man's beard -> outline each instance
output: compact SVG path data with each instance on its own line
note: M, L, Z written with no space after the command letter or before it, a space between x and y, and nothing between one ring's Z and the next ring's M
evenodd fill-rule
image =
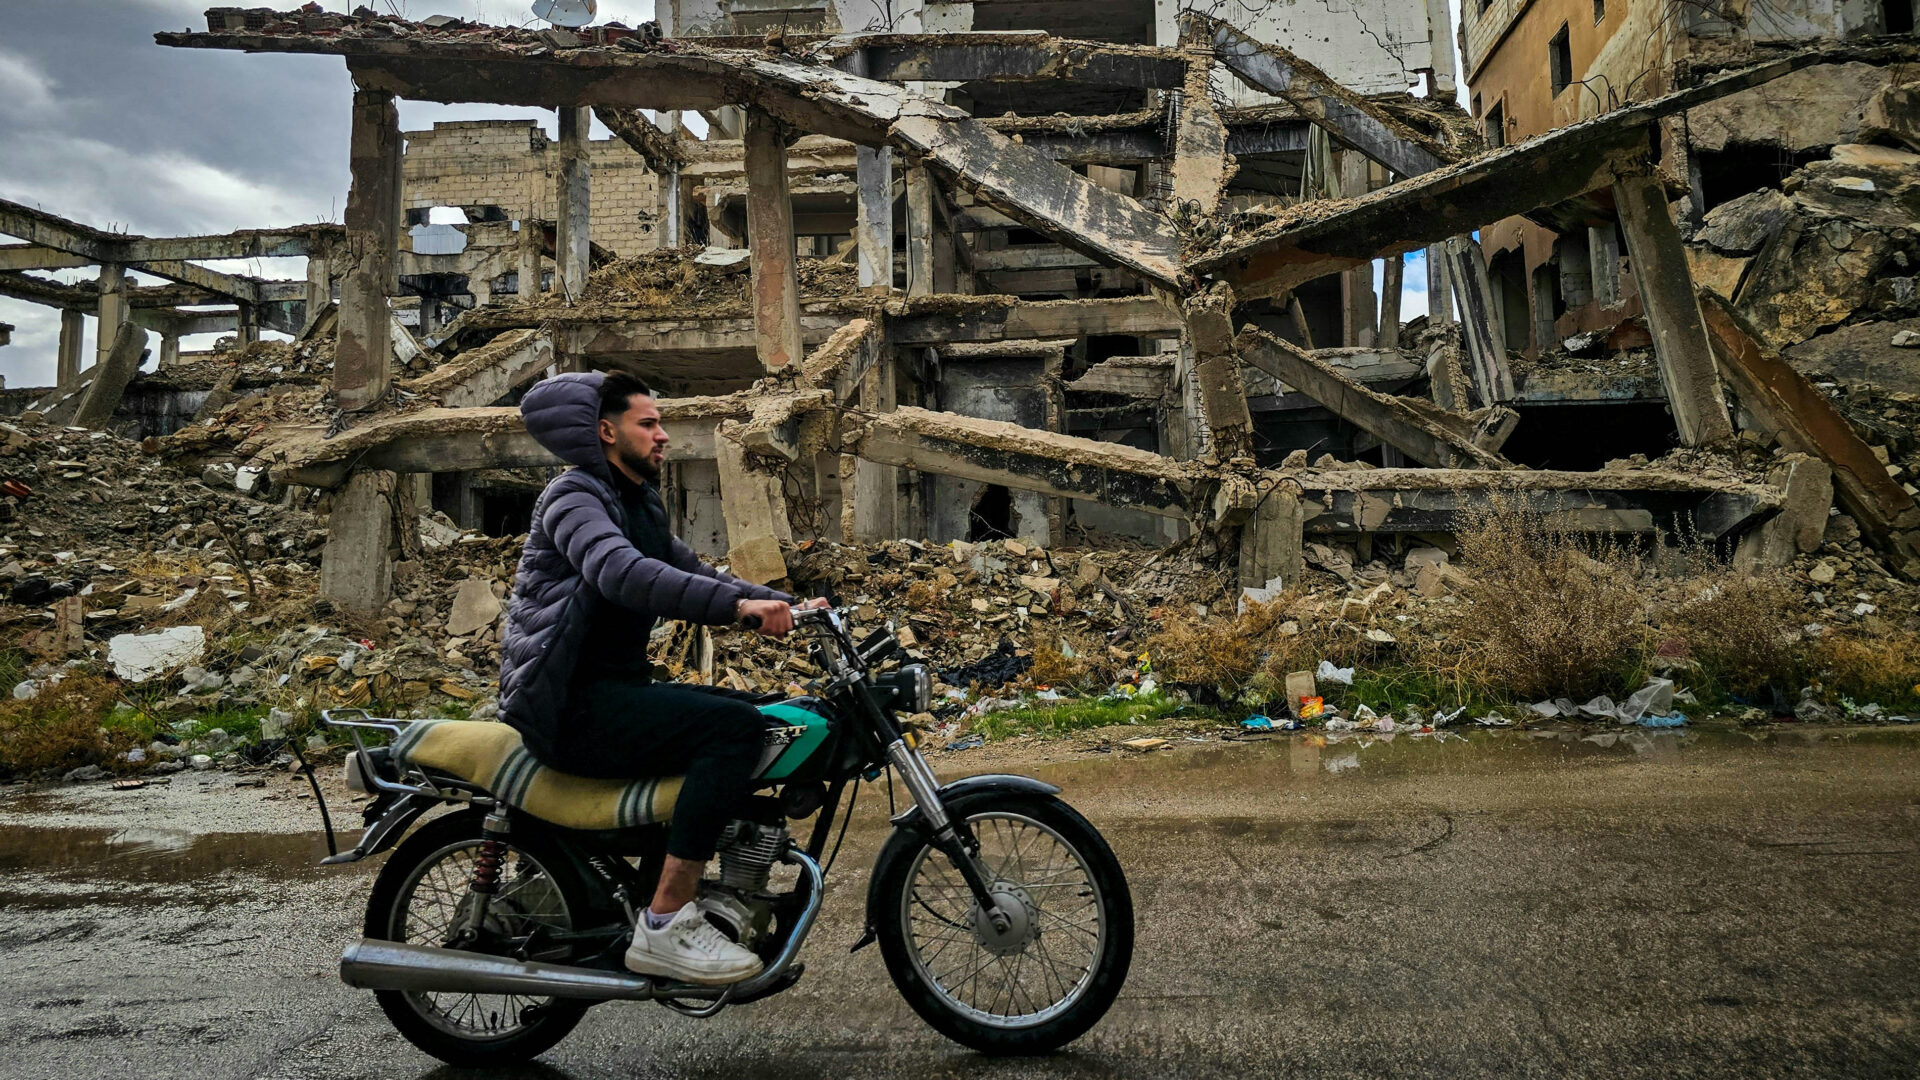
M649 455L634 452L622 447L618 452L621 463L633 474L647 482L657 484L660 480L660 469Z

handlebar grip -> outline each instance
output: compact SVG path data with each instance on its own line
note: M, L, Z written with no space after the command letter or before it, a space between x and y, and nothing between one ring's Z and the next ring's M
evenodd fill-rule
M745 615L739 621L739 626L744 629L751 630L756 630L760 628L762 624L762 620L760 616L756 615Z

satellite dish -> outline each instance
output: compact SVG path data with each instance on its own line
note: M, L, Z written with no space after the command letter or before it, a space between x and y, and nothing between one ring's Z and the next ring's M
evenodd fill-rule
M597 0L535 0L532 9L534 15L557 26L573 28L582 27L591 23L597 14Z

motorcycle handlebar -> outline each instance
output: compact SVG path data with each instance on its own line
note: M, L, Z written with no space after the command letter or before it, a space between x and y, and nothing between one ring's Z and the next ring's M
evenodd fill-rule
M830 608L804 608L797 605L789 608L794 625L797 626L806 621L823 619L836 609ZM758 630L762 624L762 619L756 615L746 615L739 620L737 626L747 630Z

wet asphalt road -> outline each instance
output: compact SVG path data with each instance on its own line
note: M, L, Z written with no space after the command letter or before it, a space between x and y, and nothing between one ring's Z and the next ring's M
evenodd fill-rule
M539 1077L1504 1076L1916 1076L1920 1060L1920 738L1893 732L1795 732L1774 736L1630 736L1603 746L1574 735L1319 744L1300 739L1071 762L1041 770L1108 835L1131 877L1140 928L1133 973L1115 1010L1089 1036L1052 1058L990 1061L942 1040L893 993L876 949L850 956L870 859L881 838L879 813L862 814L833 878L802 982L786 995L698 1022L647 1004L604 1004L536 1066L492 1075ZM95 787L0 799L0 1077L442 1077L474 1075L440 1067L396 1036L367 994L344 989L332 974L341 946L355 935L370 868L320 871L289 789L227 791L188 778L173 787L114 794Z

